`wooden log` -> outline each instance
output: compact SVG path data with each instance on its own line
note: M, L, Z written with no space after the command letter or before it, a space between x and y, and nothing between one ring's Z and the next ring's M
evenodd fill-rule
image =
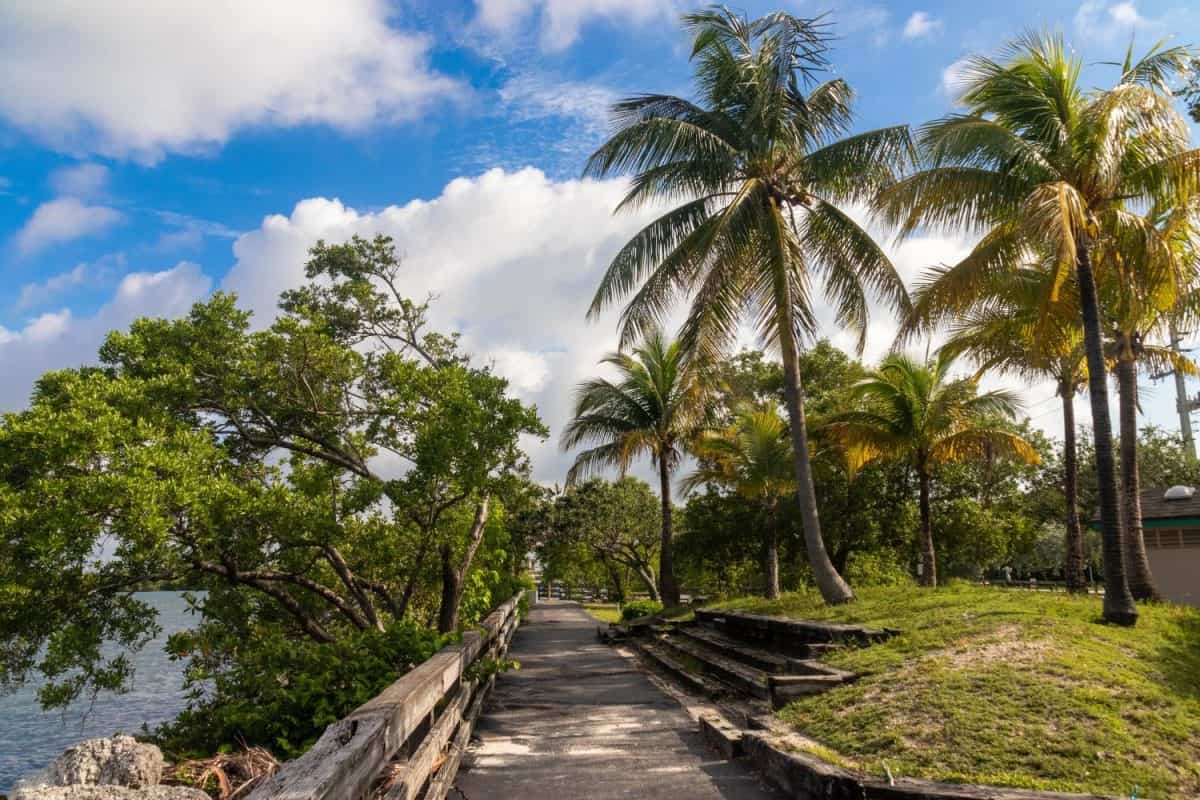
M301 757L285 764L273 777L256 788L249 796L249 800L346 800L365 796L385 766L448 692L458 685L467 668L501 632L515 614L522 593L500 606L481 623L480 630L464 632L461 643L447 646L392 684L380 694L341 720L330 725L311 749Z

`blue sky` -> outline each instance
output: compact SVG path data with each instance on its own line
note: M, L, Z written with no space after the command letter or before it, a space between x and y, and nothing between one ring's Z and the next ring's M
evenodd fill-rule
M613 343L611 319L589 325L582 314L601 268L639 219L610 217L621 183L578 181L583 159L604 135L606 105L624 94L642 91L688 92L687 46L676 20L689 4L672 0L341 0L261 0L250 2L115 0L104 4L46 0L0 5L0 301L0 411L22 407L33 379L47 369L90 361L105 331L145 314L176 315L218 287L236 291L265 325L276 293L301 279L304 250L316 239L386 232L409 258L408 287L416 297L436 292L435 324L464 329L468 346L511 378L517 391L540 407L553 429L562 423L570 388ZM1200 45L1200 13L1179 0L972 3L781 0L738 4L753 15L780 7L806 16L826 13L838 37L832 67L857 89L859 128L923 122L951 108L954 63L969 53L991 52L1027 27L1056 27L1082 52L1095 83L1105 81L1104 60L1119 59L1132 36L1141 47L1164 37ZM930 234L893 250L906 276L964 253L970 241ZM1029 413L1054 433L1059 429L1048 387L1028 387ZM1166 384L1148 388L1147 419L1173 426L1172 400ZM551 444L533 446L539 478L555 480L566 462ZM892 322L875 319L869 355L887 346Z

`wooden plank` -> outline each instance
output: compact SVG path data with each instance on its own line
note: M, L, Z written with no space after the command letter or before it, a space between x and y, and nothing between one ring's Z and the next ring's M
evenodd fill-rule
M444 762L431 782L423 800L444 800L452 789L463 756L468 746L475 722L480 714L483 701L494 682L494 675L477 693L462 721L446 754Z
M430 774L436 761L456 731L463 717L464 711L475 694L476 683L463 684L443 711L417 750L404 765L402 774L392 780L385 795L386 800L415 800Z
M447 646L392 684L380 694L341 720L330 725L311 749L301 757L285 764L276 775L256 788L247 800L349 800L365 796L378 775L396 752L448 692L458 684L466 669L502 631L515 614L521 593L500 606L481 623L480 630L464 632L461 643Z

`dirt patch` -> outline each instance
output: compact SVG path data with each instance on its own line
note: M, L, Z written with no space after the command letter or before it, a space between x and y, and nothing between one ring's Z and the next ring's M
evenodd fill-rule
M968 641L960 646L930 653L929 658L946 658L951 666L960 669L999 662L1012 665L1028 665L1042 662L1055 650L1049 641L1025 639L1023 630L1018 625L1003 625L990 633L986 641Z

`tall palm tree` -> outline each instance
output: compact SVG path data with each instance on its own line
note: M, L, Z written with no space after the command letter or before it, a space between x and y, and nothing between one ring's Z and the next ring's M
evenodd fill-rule
M911 136L904 125L838 139L850 127L852 91L837 78L814 86L809 79L825 66L827 33L819 23L778 12L753 21L720 7L684 16L685 27L692 35L696 101L658 94L635 96L614 106L616 132L589 160L585 174L598 177L633 171L632 187L617 210L635 208L654 201L675 206L636 234L616 255L600 284L589 312L593 315L632 292L621 318L622 339L630 342L662 320L677 299L691 297L690 311L681 335L689 350L715 360L735 341L743 316L750 315L765 346L777 347L782 360L797 492L807 552L815 581L827 603L849 602L854 594L830 561L822 537L811 471L803 392L797 362L801 339L816 332L820 306L840 325L858 333L861 348L868 317L867 294L874 294L895 309L907 309L907 293L891 262L877 244L839 205L867 199L891 183L912 157ZM823 287L823 301L813 294Z
M669 341L659 330L652 330L631 354L616 352L600 361L617 369L616 381L596 377L577 386L574 411L560 438L563 450L592 445L578 455L567 476L568 485L593 473L615 467L623 475L638 456L649 455L659 474L662 509L659 590L663 603L670 606L679 604L679 588L673 571L671 476L683 457L685 445L701 427L706 408L704 387L694 362L685 361L679 341Z
M1086 381L1077 299L1065 290L1056 302L1049 302L1054 278L1053 262L1021 270L982 293L976 307L960 315L950 326L948 340L940 350L948 359L966 355L978 364L980 373L995 370L1035 381L1053 379L1063 409L1063 487L1065 506L1064 578L1068 591L1081 592L1087 590L1083 533L1078 506L1078 453L1074 401ZM914 305L921 308L923 292L934 284L941 270L933 270L934 278L915 293Z
M919 137L927 167L882 191L875 204L883 219L899 225L902 236L923 227L964 228L983 235L972 253L946 273L939 302L950 315L958 304L969 305L979 284L1020 265L1028 253L1050 248L1057 254L1057 286L1065 285L1074 273L1078 292L1095 441L1105 564L1104 618L1119 624L1135 624L1138 614L1125 577L1122 525L1107 390L1101 314L1094 267L1097 244L1108 238L1141 238L1146 247L1163 248L1162 234L1130 208L1192 196L1200 185L1200 151L1188 149L1190 132L1173 104L1169 81L1190 62L1185 48L1154 49L1138 63L1127 57L1117 84L1107 91L1085 94L1080 87L1081 60L1068 50L1060 36L1029 34L1010 45L1000 61L979 56L969 59L962 76L965 111L927 123Z
M758 504L764 516L766 596L771 600L780 597L779 542L779 519L780 501L795 492L794 463L787 424L779 407L772 402L761 406L742 404L734 410L734 422L723 431L703 433L692 446L693 453L699 460L699 466L683 482L684 491L689 491L703 485L714 484L728 488L750 501Z
M1191 201L1171 208L1151 209L1147 217L1166 245L1147 247L1140 236L1107 239L1098 244L1097 263L1100 269L1099 294L1117 384L1125 563L1130 590L1135 600L1162 600L1150 568L1144 542L1137 429L1139 368L1176 370L1189 376L1197 373L1191 360L1170 348L1153 344L1154 337L1169 337L1170 322L1193 316L1199 276L1195 261L1197 199Z
M1008 455L1034 463L1039 456L1029 443L996 420L1013 418L1020 405L1014 395L1004 390L978 393L975 378L951 380L948 374L951 359L943 355L926 365L896 353L885 358L873 375L856 384L852 394L864 407L831 416L825 428L845 445L858 465L884 459L909 461L916 474L919 486L920 538L922 557L921 584L935 588L937 584L935 547L932 534L931 489L936 470L940 464Z

